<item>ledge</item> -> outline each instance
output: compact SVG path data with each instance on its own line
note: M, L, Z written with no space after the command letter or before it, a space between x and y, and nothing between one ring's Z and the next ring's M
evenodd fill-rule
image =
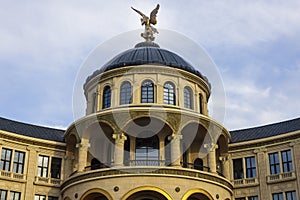
M180 178L200 179L204 181L211 182L216 182L217 184L230 190L234 189L233 188L232 184L226 179L216 174L211 173L207 172L190 169L183 168L169 167L124 167L120 168L109 168L94 170L86 172L79 172L70 177L63 182L61 186L62 191L68 187L72 185L81 183L87 181L98 179L107 178L121 177L136 176L153 176L151 175L160 176L166 176Z
M286 172L278 174L268 175L267 178L267 183L269 184L281 182L295 180L296 178L296 176L295 171L290 171L292 172Z

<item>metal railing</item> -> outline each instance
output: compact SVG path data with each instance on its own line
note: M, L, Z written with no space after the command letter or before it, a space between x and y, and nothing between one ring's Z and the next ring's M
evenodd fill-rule
M184 168L194 169L202 171L210 172L210 168L206 166L200 165L196 165L192 163L181 162L181 166Z

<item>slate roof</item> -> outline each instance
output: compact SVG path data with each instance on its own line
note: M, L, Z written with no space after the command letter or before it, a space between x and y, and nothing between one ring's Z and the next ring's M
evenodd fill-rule
M22 135L31 137L36 138L54 141L60 142L64 142L64 137L63 139L64 133L66 131L57 129L45 127L34 125L24 123L11 120L3 118L0 117L0 130L2 130L15 133Z
M300 118L290 120L276 123L257 127L239 130L230 131L231 137L231 143L234 143L247 141L264 138L275 136L295 131L300 130Z
M205 80L209 83L207 78L204 76L190 64L183 59L183 58L176 54L172 52L165 49L160 48L156 43L142 42L137 44L134 48L127 50L119 54L112 59L102 67L87 78L86 83L90 80L95 76L101 73L114 69L121 68L127 66L131 66L147 64L153 64L161 66L161 65L181 69L190 72L200 77Z

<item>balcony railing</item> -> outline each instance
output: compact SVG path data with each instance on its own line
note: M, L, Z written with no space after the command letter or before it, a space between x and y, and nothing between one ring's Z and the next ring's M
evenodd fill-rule
M25 175L23 174L16 173L8 171L0 170L0 176L4 178L9 178L21 180L25 180Z
M194 169L202 171L210 172L210 168L206 166L200 165L196 165L192 163L189 163L181 162L181 166L184 168Z
M253 178L237 179L233 180L232 182L234 186L246 186L256 184L258 184L258 179L255 177Z
M36 176L35 178L35 182L39 184L48 184L58 186L62 183L62 180L60 179L46 177L42 177Z
M267 177L267 181L268 183L284 181L296 179L296 176L294 171L289 171L291 172L284 172L279 174L275 174L269 175Z

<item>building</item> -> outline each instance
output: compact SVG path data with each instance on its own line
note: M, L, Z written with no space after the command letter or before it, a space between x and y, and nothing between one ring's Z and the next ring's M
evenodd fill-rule
M59 130L37 126L0 118L0 147L1 151L0 170L0 199L21 200L25 199L44 200L77 200L169 200L173 199L194 200L263 200L267 199L280 200L299 200L300 176L300 151L300 118L275 124L230 132L219 123L209 117L207 105L210 95L211 87L208 79L177 54L162 48L145 38L146 42L139 43L133 48L119 54L100 69L87 78L84 89L87 102L86 115L69 126L67 130Z

